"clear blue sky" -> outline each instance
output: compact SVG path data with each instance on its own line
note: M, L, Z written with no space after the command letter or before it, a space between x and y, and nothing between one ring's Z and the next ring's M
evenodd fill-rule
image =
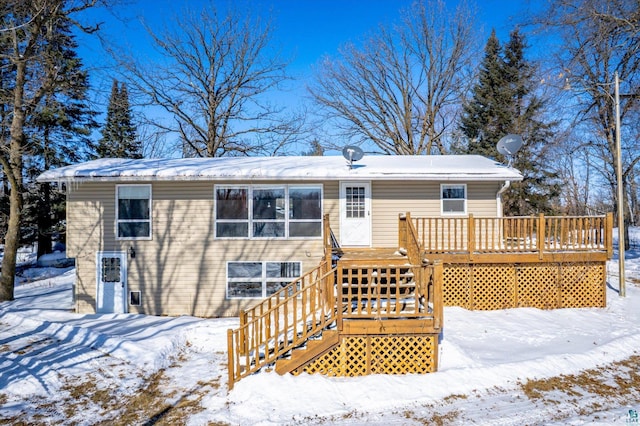
M325 54L334 55L341 44L350 41L356 42L368 32L374 30L379 23L387 24L399 20L399 10L409 7L414 0L241 0L251 12L266 16L271 12L275 23L274 41L281 46L284 55L294 59L290 68L291 73L302 79L308 77L312 66ZM147 36L140 23L141 19L157 29L164 24L170 25L172 18L186 7L199 9L209 0L125 0L126 6L115 7L112 14L100 8L87 15L89 22L103 22L102 31L113 43L130 48L133 53L147 54L150 50ZM476 0L478 10L477 23L487 39L491 28L495 28L501 40L506 40L518 17L532 7L529 0ZM80 53L86 66L98 72L110 63L108 56L104 54L94 37L82 35ZM238 0L215 1L216 7L221 8ZM447 0L448 5L453 8L458 1ZM112 73L106 71L103 80L109 79ZM110 81L99 84L110 89Z
M284 57L294 59L287 70L295 80L289 83L287 91L270 94L270 100L295 112L305 106L307 94L306 88L312 76L313 66L325 55L336 56L339 46L347 42L357 42L381 24L389 24L400 20L400 10L410 7L414 0L220 0L214 2L217 9L222 11L226 5L246 7L251 13L266 17L271 16L274 24L273 40L276 47L280 48ZM110 12L103 9L92 10L85 16L89 23L102 22L102 34L114 44L125 48L134 54L143 57L153 54L149 37L141 24L142 20L156 31L160 31L164 25L171 25L173 18L187 7L199 11L209 0L122 0L128 5L115 8ZM475 0L477 28L482 37L479 48L483 48L492 28L496 29L498 37L504 42L513 28L532 7L540 7L540 0ZM90 70L96 110L105 115L113 77L118 78L111 67L113 60L103 51L95 36L81 35L79 53L85 65ZM454 9L459 0L446 0L448 8ZM165 115L164 110L158 110L158 114Z

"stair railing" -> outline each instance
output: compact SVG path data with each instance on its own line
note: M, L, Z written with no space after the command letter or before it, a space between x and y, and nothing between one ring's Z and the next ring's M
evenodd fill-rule
M336 321L334 285L335 270L323 261L319 266L303 275L253 307L242 312L240 316L240 327L235 330L228 330L228 357L229 389L233 388L234 383L243 378L274 362L279 357L303 343L310 337L317 334Z

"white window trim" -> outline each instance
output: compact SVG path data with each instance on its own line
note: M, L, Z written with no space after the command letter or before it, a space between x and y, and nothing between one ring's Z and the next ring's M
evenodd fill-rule
M115 199L115 227L114 231L116 240L152 240L153 232L153 211L152 184L116 184ZM118 224L120 223L119 214L119 187L149 187L149 236L145 237L119 237ZM136 220L129 220L131 221L124 220L121 222L143 222L148 220L141 219Z
M244 239L257 240L317 240L323 238L323 232L322 219L324 210L324 189L323 184L264 184L248 185L221 184L219 185L214 185L213 195L214 201L214 238L223 240L240 240ZM269 222L273 223L284 222L285 234L281 237L258 237L252 236L253 232L253 193L254 189L276 189L278 188L284 188L285 192L285 209L284 220L273 219L271 220L257 220L257 222ZM248 219L237 220L227 219L221 219L222 222L231 223L235 222L240 223L248 222L248 235L245 237L221 237L217 236L217 190L221 188L242 188L247 189L247 198ZM320 218L316 219L290 219L290 189L304 189L302 188L316 189L320 189ZM320 235L309 237L296 236L292 237L289 236L289 223L318 222L320 225Z
M467 215L467 203L468 199L467 184L452 184L440 184L440 203L441 207L440 211L442 216L460 216ZM464 191L464 198L462 198L464 208L462 212L445 212L444 207L444 203L445 199L443 197L443 190L448 187L463 187Z
M299 276L293 277L267 277L266 271L268 263L297 263L300 271L300 276L302 275L302 262L297 260L263 260L236 260L232 261L227 261L225 267L225 273L226 277L225 286L225 297L229 300L244 300L263 299L267 297L267 282L279 282L286 281L291 282L300 277ZM262 274L260 278L229 278L229 263L262 263ZM258 282L262 284L262 291L261 296L251 297L247 297L229 296L229 284L233 282Z

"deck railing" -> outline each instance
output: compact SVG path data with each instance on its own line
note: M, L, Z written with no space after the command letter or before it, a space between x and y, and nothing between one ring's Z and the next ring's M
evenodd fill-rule
M248 310L244 311L240 314L240 327L235 330L228 330L228 357L229 389L233 388L234 383L273 362L282 355L305 342L309 337L318 333L336 320L335 298L333 288L335 269L330 269L323 260L320 265Z
M610 258L612 251L612 229L613 215L576 217L572 216L545 216L541 214L537 216L492 218L484 217L453 217L411 218L421 245L425 253L447 253L451 254L462 253L537 253L541 255L545 253L562 252L598 251L607 252Z
M415 265L374 266L341 264L338 268L337 291L343 303L343 307L338 313L338 325L342 320L359 319L433 319L436 329L440 326L442 319L441 303L440 299L442 292L442 263Z

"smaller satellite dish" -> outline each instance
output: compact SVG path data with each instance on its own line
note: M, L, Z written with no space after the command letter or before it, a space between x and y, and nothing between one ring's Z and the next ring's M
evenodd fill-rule
M498 152L508 159L508 165L510 166L517 151L521 148L524 143L523 139L520 135L512 134L507 134L498 141L496 148Z
M343 148L342 153L345 159L349 161L351 167L353 162L362 159L364 155L363 151L360 147L352 145L348 145Z

